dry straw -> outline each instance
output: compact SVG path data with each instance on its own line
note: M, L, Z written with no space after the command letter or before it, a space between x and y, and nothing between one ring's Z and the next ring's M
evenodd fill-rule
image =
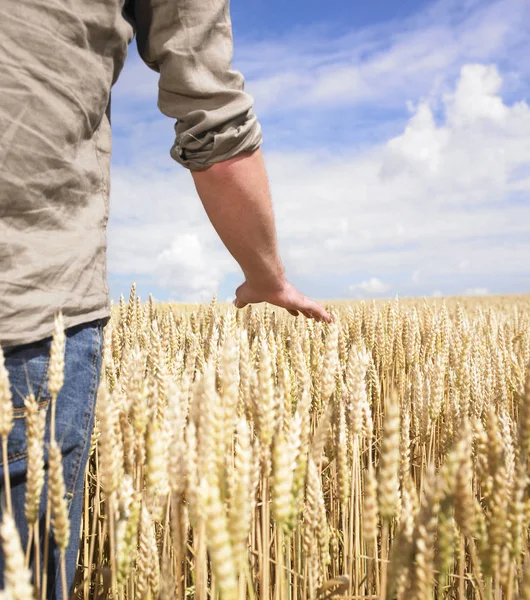
M103 372L86 480L78 592L80 598L114 597L123 600L166 598L181 600L330 600L334 597L461 600L530 598L528 559L530 415L530 299L526 297L332 304L333 323L325 324L295 317L268 305L237 310L214 300L208 307L141 303L133 286L128 302L121 298L104 333ZM31 397L26 400L28 447L28 487L25 508L30 523L35 523L43 473L42 420ZM65 547L69 537L58 444L51 435L49 509L59 547ZM53 410L64 381L64 333L58 316L52 351L49 386ZM7 440L13 420L10 388L2 354L0 365L0 427L6 460ZM24 556L16 545L8 546L12 565L24 565ZM12 597L25 576L7 583L3 597ZM12 524L6 511L2 535L5 545ZM36 573L36 589L45 589L45 580ZM35 527L27 551L35 541Z

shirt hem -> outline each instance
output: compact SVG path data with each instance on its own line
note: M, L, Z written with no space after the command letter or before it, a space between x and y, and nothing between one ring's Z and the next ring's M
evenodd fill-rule
M42 341L53 337L54 329L54 325L50 326L47 326L36 330L29 334L7 340L0 339L0 347L5 350ZM65 330L86 323L111 316L110 308L106 307L95 311L91 311L83 314L73 316L63 315L63 321Z

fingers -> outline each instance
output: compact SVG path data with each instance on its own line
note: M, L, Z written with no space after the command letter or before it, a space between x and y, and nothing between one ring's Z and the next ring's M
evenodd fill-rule
M302 309L298 310L292 309L286 309L292 316L297 317L301 312L306 318L315 320L318 322L325 321L328 323L330 323L332 319L324 309L318 305L315 304L316 310L312 307L311 309ZM233 304L236 308L241 309L247 306L249 304L240 300L236 297L233 301Z
M239 309L241 309L245 307L248 303L243 302L236 297L233 302L234 306Z
M290 309L286 309L290 314L294 316L298 316L300 312L307 318L310 319L314 319L318 321L322 320L317 316L319 315L314 315L311 311L307 310L301 310L299 311Z
M323 307L318 304L314 302L309 300L309 306L305 307L302 312L309 318L313 318L318 321L324 321L327 323L332 323L332 318Z
M302 310L302 315L303 313L305 317L309 319L313 319L317 322L321 322L325 320L326 320L323 316L319 314L314 314L316 313L311 310Z
M233 301L233 305L237 308L241 309L248 305L248 303L243 302L236 297ZM299 315L299 311L290 309L287 309L290 314L295 317Z

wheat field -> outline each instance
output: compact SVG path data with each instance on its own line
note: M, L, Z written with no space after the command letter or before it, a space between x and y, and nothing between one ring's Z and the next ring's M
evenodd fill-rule
M85 486L84 507L75 598L135 600L328 600L335 598L426 600L476 598L480 600L530 598L530 490L528 474L530 439L530 296L325 303L334 320L331 324L316 323L264 304L239 310L228 304L182 306L141 301L134 286L127 302L122 298L105 329L102 376ZM0 529L7 564L5 598L30 598L35 591L8 510ZM59 448L51 433L50 474L52 530L59 546L67 544L69 532ZM29 523L43 482L40 416L28 398L28 454L29 458L27 511ZM60 391L64 335L59 314L50 362L50 393ZM10 420L4 372L0 368L0 431L5 455Z

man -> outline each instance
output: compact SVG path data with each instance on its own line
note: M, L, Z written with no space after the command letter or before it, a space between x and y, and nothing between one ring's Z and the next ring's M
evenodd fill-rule
M217 233L241 267L246 280L236 291L236 307L266 301L306 317L329 321L330 317L323 308L300 293L287 281L278 253L272 207L261 150L261 128L252 110L252 98L243 91L243 75L231 69L232 35L228 0L131 0L124 6L121 0L3 0L0 6L0 344L4 352L17 418L9 442L9 461L15 517L25 549L28 531L24 520L24 483L27 464L24 424L24 398L31 390L47 406L47 365L56 312L62 310L66 330L65 381L57 399L56 439L61 442L72 533L67 555L67 581L71 588L75 571L82 506L83 476L87 459L101 365L102 330L110 315L106 268L106 227L108 218L111 139L109 117L110 91L122 68L128 45L136 31L139 53L149 66L159 72L159 109L176 121L176 139L170 155L191 172L200 198ZM61 586L56 584L59 565L57 549L52 545L48 570L48 598L61 598Z

